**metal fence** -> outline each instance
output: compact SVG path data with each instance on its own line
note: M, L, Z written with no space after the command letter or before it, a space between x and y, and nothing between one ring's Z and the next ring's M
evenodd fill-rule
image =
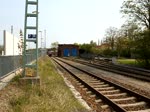
M19 63L20 57L21 56L0 56L0 77L12 71L22 65Z
M87 53L82 54L78 55L82 58L87 59L94 59L95 55L93 54Z
M22 61L22 56L0 56L0 77L1 77L11 72L20 67L22 67L23 59ZM32 56L28 56L27 61L28 63L34 60L36 58Z
M8 74L9 73L20 67L22 67L23 63L23 57L19 55L17 56L0 56L0 77L1 77ZM27 63L29 63L35 60L36 58L35 54L33 53L29 54L27 54L26 59ZM39 51L38 56L40 57L46 55L46 50L39 50L38 53Z

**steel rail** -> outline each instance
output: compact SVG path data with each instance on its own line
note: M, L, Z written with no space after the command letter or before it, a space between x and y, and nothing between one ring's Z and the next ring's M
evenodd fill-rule
M54 61L58 64L69 73L79 81L91 91L95 94L110 106L115 110L116 110L120 112L127 112L125 109L119 106L114 102L112 101L108 98L103 95L98 91L92 87L84 81L78 77L70 70L69 70L61 64L56 60L54 58Z
M100 74L96 74L90 71L85 70L70 64L62 60L57 58L59 60L69 65L70 66L71 66L83 72L88 74L89 75L94 77L100 80L107 82L107 83L116 87L122 90L122 91L126 91L128 93L137 97L139 98L137 99L141 99L147 102L150 102L150 98L149 98L138 93L134 91L128 89L122 86L109 81L98 76Z
M111 66L109 65L110 66L103 65L92 63L92 64L88 62L81 61L77 60L73 60L73 61L87 65L93 67L104 70L115 73L125 75L127 76L136 78L141 80L150 81L150 74L147 74L147 71L146 74L142 73L141 75L140 71L136 71L135 73L135 70L129 70L130 69L126 70L126 69L122 67L123 68L119 67L117 69L115 64L114 67L112 64ZM134 71L134 73L132 72Z

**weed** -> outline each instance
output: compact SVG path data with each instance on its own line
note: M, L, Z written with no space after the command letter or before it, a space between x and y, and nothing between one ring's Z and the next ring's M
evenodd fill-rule
M24 90L24 94L23 94L20 96L14 96L13 99L10 100L10 103L12 107L14 112L78 112L86 112L86 108L85 110L80 103L75 99L73 95L64 82L62 77L59 75L55 69L55 68L51 62L49 57L45 56L46 57L41 58L38 63L39 63L39 72L41 80L41 85L40 87L36 85L34 86L29 85L31 84L25 85L21 88ZM17 77L15 81L18 81ZM78 111L81 110L83 111Z

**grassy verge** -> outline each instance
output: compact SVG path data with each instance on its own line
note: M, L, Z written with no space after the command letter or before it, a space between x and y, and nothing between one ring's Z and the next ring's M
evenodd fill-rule
M136 64L136 60L134 59L118 59L117 62L121 64L134 65Z
M43 57L45 58L40 59L39 64L39 71L41 79L41 87L35 85L35 86L28 85L24 86L17 86L23 90L23 92L22 94L18 96L14 96L14 97L10 99L10 102L12 109L13 112L86 112L86 111L80 103L75 99L73 95L64 82L62 77L57 73L53 65L48 57ZM18 81L16 77L15 82L16 84Z
M128 65L137 67L147 69L149 70L150 68L149 66L146 66L144 62L140 60L130 59L119 59L116 61L120 64Z

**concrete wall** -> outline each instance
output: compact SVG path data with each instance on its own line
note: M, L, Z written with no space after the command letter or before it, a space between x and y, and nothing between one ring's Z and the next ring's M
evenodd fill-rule
M8 55L6 56L11 55L9 56L14 55L19 55L20 54L19 50L20 51L18 47L19 42L19 38L16 37L10 33L4 30L4 55Z

